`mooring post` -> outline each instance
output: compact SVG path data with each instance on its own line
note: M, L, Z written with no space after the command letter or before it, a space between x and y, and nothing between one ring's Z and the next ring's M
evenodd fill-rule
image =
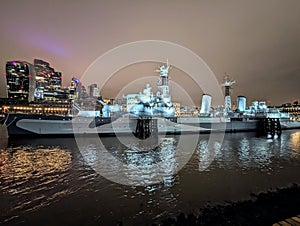
M276 133L279 137L281 135L282 131L280 123L280 119L278 118L261 118L259 121L257 130L259 135L263 136L267 136L270 135L273 137L274 137Z
M141 117L135 120L137 120L135 131L134 134L137 138L142 139L146 139L150 137L152 133L156 134L158 129L157 126L157 120L154 120L150 117Z

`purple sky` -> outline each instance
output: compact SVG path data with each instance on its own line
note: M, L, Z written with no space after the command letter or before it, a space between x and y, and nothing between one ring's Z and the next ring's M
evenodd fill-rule
M107 51L119 45L140 40L162 40L177 43L190 49L201 57L208 64L221 84L225 71L237 81L232 93L234 98L238 95L245 95L250 100L270 100L272 104L279 104L300 98L299 84L300 83L300 0L263 0L241 1L235 0L213 1L107 1L89 0L85 1L57 0L27 0L25 1L2 1L0 11L0 26L1 30L0 43L0 72L4 74L5 62L11 60L24 60L30 62L37 58L50 62L52 67L63 72L64 84L68 84L72 76L80 77L91 63L98 57ZM157 64L145 64L145 66L138 65L134 70L130 69L119 72L107 85L103 92L104 96L114 96L126 84L139 75L154 75L153 69ZM170 74L174 81L180 83L198 104L202 94L193 82L180 73L179 69ZM0 96L5 92L4 76L0 78Z

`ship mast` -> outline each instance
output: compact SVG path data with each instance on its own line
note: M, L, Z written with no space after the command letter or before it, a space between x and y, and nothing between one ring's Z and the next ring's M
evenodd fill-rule
M160 68L155 72L159 72L160 76L160 78L158 81L158 82L157 86L160 92L161 93L156 96L160 96L163 99L166 104L172 106L171 99L168 82L169 78L168 79L168 75L170 68L170 66L167 60L167 64L166 66L164 65L160 66Z
M220 85L225 87L225 111L228 112L232 110L232 105L230 93L231 86L235 83L237 82L235 80L231 80L230 82L229 76L225 71L225 78L224 76L225 82Z

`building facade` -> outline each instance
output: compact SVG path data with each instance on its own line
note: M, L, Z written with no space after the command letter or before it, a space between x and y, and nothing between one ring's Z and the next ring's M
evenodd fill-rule
M98 87L97 88L97 84L90 84L92 85L88 86L89 94L90 97L96 98L100 96L100 91Z
M36 82L35 99L41 99L50 101L54 101L59 100L65 97L64 92L62 89L62 73L60 72L54 71L56 70L49 65L51 64L47 62L39 59L34 59L34 66L36 73Z
M36 87L36 75L35 70L33 65L27 62L23 61L10 61L6 63L6 77L8 96L9 99L26 100L30 101L29 102L34 100L34 91Z

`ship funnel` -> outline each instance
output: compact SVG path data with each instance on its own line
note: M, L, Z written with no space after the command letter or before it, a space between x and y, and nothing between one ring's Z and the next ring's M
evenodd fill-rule
M202 102L200 112L200 114L207 115L209 115L211 107L211 102L212 98L211 96L207 94L203 94L202 97Z
M240 112L244 112L246 109L246 97L244 96L238 96L237 101L237 108L239 111Z

